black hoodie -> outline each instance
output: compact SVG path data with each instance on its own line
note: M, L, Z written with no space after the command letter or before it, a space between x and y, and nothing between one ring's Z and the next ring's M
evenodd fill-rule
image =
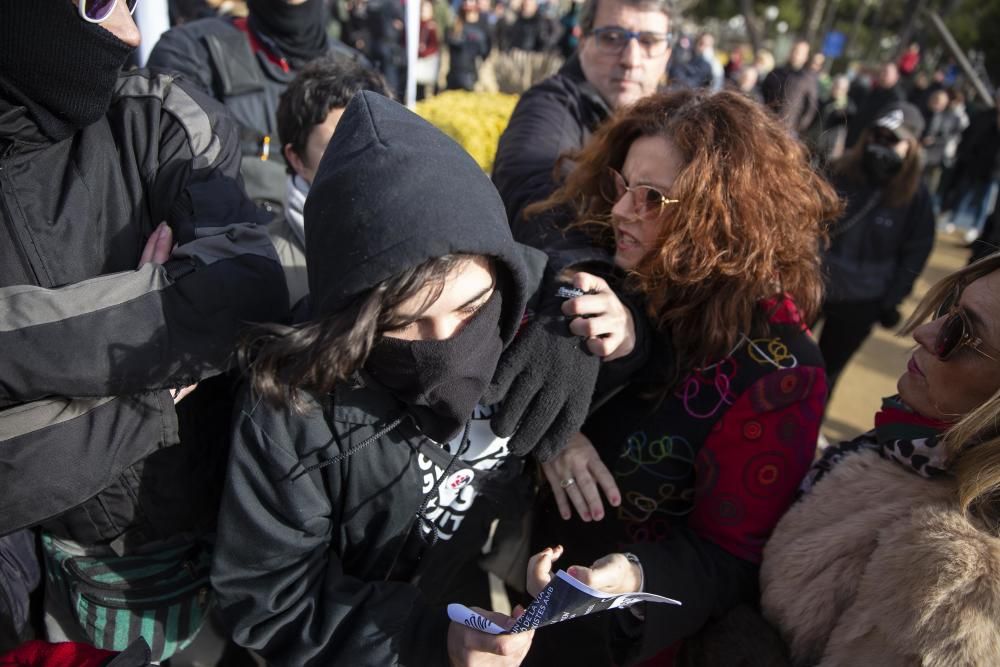
M221 515L212 581L236 641L261 653L272 665L446 665L447 612L450 576L465 562L478 556L486 519L470 512L453 538L428 549L417 535L416 516L424 512L450 458L441 446L421 436L394 398L379 388L343 386L328 396L312 397L306 414L274 408L247 395L237 422ZM322 161L305 208L307 261L314 318L337 312L379 282L432 257L450 253L493 255L504 275L501 332L509 344L545 265L543 254L513 242L501 200L486 175L459 146L400 105L366 91L350 102Z

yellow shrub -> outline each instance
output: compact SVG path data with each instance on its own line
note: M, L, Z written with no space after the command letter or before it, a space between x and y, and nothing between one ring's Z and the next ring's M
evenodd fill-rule
M447 91L439 95L416 103L416 112L464 147L487 174L491 171L499 139L507 124L518 99L517 95L477 92Z

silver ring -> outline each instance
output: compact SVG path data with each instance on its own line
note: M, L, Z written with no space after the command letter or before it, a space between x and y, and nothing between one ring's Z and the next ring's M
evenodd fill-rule
M560 487L564 489L576 484L576 480L572 477L568 478L560 481Z

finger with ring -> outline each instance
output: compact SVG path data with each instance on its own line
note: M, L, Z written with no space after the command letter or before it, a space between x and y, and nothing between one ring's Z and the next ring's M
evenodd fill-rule
M564 489L576 484L576 480L572 477L560 480L560 487Z

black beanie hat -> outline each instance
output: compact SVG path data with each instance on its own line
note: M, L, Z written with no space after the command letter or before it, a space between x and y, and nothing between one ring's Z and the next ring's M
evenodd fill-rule
M25 107L48 138L60 140L95 122L107 113L119 73L133 48L99 25L86 22L79 16L77 7L69 0L0 0L0 93L10 101Z
M360 295L385 280L433 258L449 254L475 254L496 257L514 289L504 296L503 336L508 343L518 328L528 295L526 253L536 252L513 241L503 203L489 178L458 144L405 107L371 91L363 91L352 97L323 156L304 208L308 280L314 318L324 317L343 310Z
M872 127L878 127L891 131L899 138L909 138L919 141L922 137L926 125L922 114L914 105L907 102L899 101L890 103L882 107L878 112L875 119L872 123Z

